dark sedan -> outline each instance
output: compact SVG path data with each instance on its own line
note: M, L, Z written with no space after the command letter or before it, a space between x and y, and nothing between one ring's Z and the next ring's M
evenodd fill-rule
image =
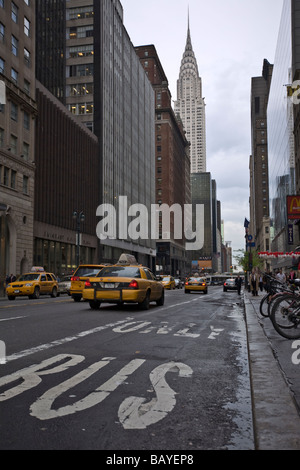
M230 279L228 279L224 282L223 287L223 291L226 292L228 290L237 290L237 286L234 278Z

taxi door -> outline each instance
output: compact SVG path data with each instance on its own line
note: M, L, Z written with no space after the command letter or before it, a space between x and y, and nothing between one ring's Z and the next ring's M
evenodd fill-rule
M162 289L161 285L156 279L154 275L150 270L146 269L144 269L145 275L146 273L147 278L150 282L151 292L151 300L156 300L160 298L161 296Z
M47 292L48 287L48 283L47 279L46 274L41 274L40 279L40 283L39 281L40 287L40 293L43 294L47 293L48 291Z

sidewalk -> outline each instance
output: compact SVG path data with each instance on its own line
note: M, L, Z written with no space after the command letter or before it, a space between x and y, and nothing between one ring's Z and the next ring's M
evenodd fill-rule
M255 444L256 450L300 450L300 416L295 402L274 355L269 341L264 332L262 327L259 322L258 315L259 302L253 300L252 294L244 291L245 313L246 325L247 329L249 362L252 396L254 430Z

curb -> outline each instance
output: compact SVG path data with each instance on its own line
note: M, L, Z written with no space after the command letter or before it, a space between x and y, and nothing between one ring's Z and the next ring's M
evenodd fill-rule
M254 434L256 450L300 450L300 418L297 407L291 392L285 380L278 363L275 358L270 344L259 322L256 311L246 293L244 293L245 315L247 335L252 401Z

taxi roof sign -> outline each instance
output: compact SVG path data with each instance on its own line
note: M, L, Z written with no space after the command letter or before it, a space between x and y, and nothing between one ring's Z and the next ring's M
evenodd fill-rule
M35 266L31 268L31 272L45 272L44 268L43 267Z
M134 255L126 253L123 253L120 257L118 261L118 264L132 264L136 265L138 264L136 259Z

